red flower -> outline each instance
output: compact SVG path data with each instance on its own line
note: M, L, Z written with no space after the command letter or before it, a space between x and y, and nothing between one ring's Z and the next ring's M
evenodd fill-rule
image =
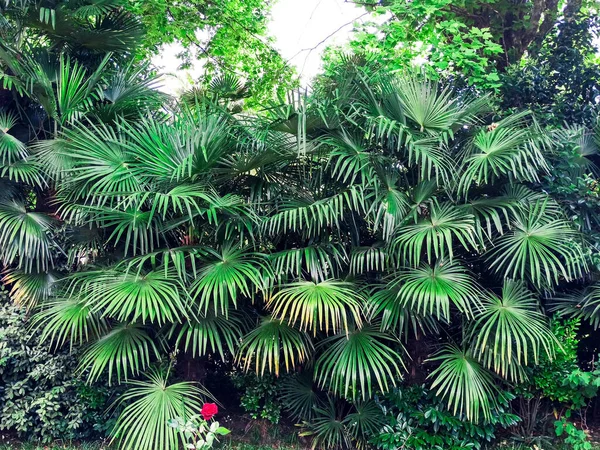
M205 403L202 408L201 413L201 414L206 421L210 420L212 417L218 413L218 408L216 404L212 403Z

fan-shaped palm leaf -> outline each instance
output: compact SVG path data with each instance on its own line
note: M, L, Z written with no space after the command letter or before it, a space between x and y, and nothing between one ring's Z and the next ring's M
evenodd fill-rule
M19 270L8 270L2 279L3 284L10 285L10 297L18 304L25 307L30 310L40 303L46 300L50 295L57 280L56 274L49 272L33 272L29 273Z
M52 247L56 245L52 240L50 234L53 224L52 220L44 214L27 211L24 205L14 202L0 204L0 259L7 265L17 263L17 268L30 272L34 268L38 271L46 270L52 263Z
M145 273L136 274L107 269L103 270L81 272L74 275L71 279L69 290L82 298L94 313L99 313L103 317L109 317L121 321L133 321L140 320L144 323L153 322L160 324L179 322L188 317L188 309L189 301L180 282L173 272L166 275L163 271L159 269Z
M317 393L313 387L313 380L311 372L302 372L281 379L279 386L279 397L286 411L295 419L310 421L315 412L315 408L319 407L320 402Z
M460 125L471 123L478 113L485 109L487 99L484 97L469 101L453 95L450 89L440 87L433 82L419 80L415 77L406 77L395 83L403 114L416 123L422 132L437 133L453 129Z
M347 259L344 246L333 244L326 245L316 244L307 247L284 250L275 253L271 253L268 258L271 262L273 268L273 272L280 278L288 274L300 278L304 272L310 275L312 279L321 281L333 276Z
M552 306L551 310L556 312L561 316L573 317L580 318L589 322L597 330L600 326L600 283L597 282L583 290L569 295L565 295L552 299Z
M62 346L68 341L71 349L76 345L82 345L92 339L96 339L106 332L107 324L99 315L92 312L89 306L79 299L71 297L63 299L55 299L43 305L42 310L34 316L33 323L34 327L41 329L41 341L50 341L50 344L58 348Z
M360 309L362 304L362 298L356 291L356 287L350 283L331 280L327 280L320 282L304 281L292 283L281 286L277 292L268 300L267 307L272 309L275 319L285 320L293 326L299 323L300 330L307 331L312 331L314 335L320 330L329 333L330 329L334 332L341 330L349 330L350 318L357 326L361 325Z
M491 198L484 197L476 199L460 206L466 213L474 216L475 220L475 229L481 246L486 246L486 240L491 240L494 232L501 234L508 228L510 228L510 218L515 216L520 206L517 200L503 196Z
M17 123L17 118L12 114L0 111L0 163L3 165L8 165L25 158L29 155L25 144L23 143L15 137L8 133Z
M475 137L473 143L473 150L470 155L466 157L466 168L461 177L459 185L459 191L466 196L473 181L477 185L488 184L501 177L509 177L516 180L539 181L538 173L550 171L544 157L544 142L537 130L525 124L524 120L529 112L515 114L479 132Z
M113 439L120 442L119 448L123 450L176 450L180 448L183 437L178 430L169 426L168 421L180 418L187 418L200 413L205 398L211 397L209 393L199 385L187 381L169 384L168 374L163 374L157 371L151 371L148 375L148 381L130 381L131 386L122 397L118 403L126 405L119 417L112 432Z
M389 289L382 285L382 289L375 288L368 299L367 310L367 317L372 321L376 320L380 322L380 327L382 331L389 331L398 336L403 336L408 339L410 331L416 336L420 333L425 334L438 331L437 323L434 317L430 315L420 315L403 304L399 299L399 290L397 285L393 289Z
M401 307L406 307L420 315L434 315L439 319L450 320L450 305L453 304L460 312L470 315L479 308L481 299L484 297L483 290L466 269L456 262L440 260L433 265L423 264L417 268L407 268L390 277L388 289L397 290L397 300Z
M374 217L374 230L382 230L383 238L386 242L391 238L396 228L404 221L410 210L410 204L409 199L406 193L400 190L394 185L388 184L387 188L381 192L373 203L370 211Z
M457 240L466 250L476 249L475 236L474 217L448 203L439 205L435 203L431 205L430 216L421 218L417 223L402 226L397 231L397 236L394 240L392 246L397 250L399 258L407 261L414 266L418 266L424 253L427 260L430 264L434 259L447 258L452 261L454 254L453 245Z
M234 355L241 339L243 326L242 316L235 310L229 312L226 316L222 315L215 315L210 309L205 316L201 315L197 316L181 325L173 325L168 336L176 336L175 346L189 352L194 356L200 357L209 354L219 353L221 359L225 360L225 349Z
M401 370L404 366L401 355L402 347L399 341L393 337L378 330L373 325L366 325L361 329L356 329L347 334L343 333L329 337L323 340L320 345L324 350L316 362L315 373L318 384L341 396L354 399L359 398L367 399L371 397L377 388L383 392L388 392L390 384L395 386L395 380L401 377Z
M79 372L88 374L88 382L95 382L107 368L109 383L111 385L115 371L118 382L127 381L130 376L135 376L149 367L152 356L160 357L160 352L153 339L142 326L131 324L123 324L114 328L91 345L80 359Z
M533 362L538 362L539 354L543 351L551 360L554 356L554 349L557 343L547 324L546 318L539 310L539 302L531 292L520 282L505 279L501 297L490 295L482 300L482 308L478 314L471 330L471 340L473 344L473 354L488 368L492 369L504 377L510 376L515 382L519 368L511 365L527 365L533 355Z
M547 211L546 202L532 204L524 213L517 216L513 221L513 230L498 239L495 247L490 253L488 259L491 268L509 278L527 278L535 285L539 287L545 285L551 287L559 282L559 277L563 276L567 280L572 280L582 276L586 267L581 247L581 239L579 235L566 220L554 216Z
M311 449L343 449L350 448L351 444L351 437L348 433L343 418L344 414L336 408L336 404L332 398L328 397L328 404L324 407L319 407L315 408L315 415L311 420L303 423L303 430L299 436L308 436L312 437Z
M221 314L226 314L231 302L235 307L239 296L252 297L256 292L264 290L267 285L267 281L271 276L271 272L264 259L263 255L230 246L225 246L218 250L208 249L208 254L199 270L195 280L190 289L190 294L196 301L199 309L205 313L212 307L216 315L220 309Z
M491 410L496 404L496 396L499 392L492 376L469 352L461 349L454 345L448 344L429 361L441 361L441 365L428 376L433 379L431 388L436 390L436 395L444 399L453 413L465 414L466 418L471 421L478 422L482 414L487 421L491 416Z
M306 361L312 352L312 342L307 334L292 327L282 321L266 317L259 326L243 338L237 358L247 372L254 365L257 374L263 375L266 371L279 375L283 361L285 365L285 371L289 372L298 364Z
M356 441L359 446L363 448L368 448L367 444L371 437L378 434L386 422L385 417L381 408L374 400L368 400L366 401L359 401L354 404L355 409L352 413L348 414L344 420L349 432Z
M310 202L304 202L298 201L287 204L283 210L274 214L265 221L264 228L269 234L273 235L290 231L301 232L308 235L316 235L326 226L339 227L347 211L362 211L366 210L365 201L368 194L358 185L350 187L342 192L331 197Z
M346 183L354 184L357 180L368 183L373 177L373 166L371 163L371 159L374 155L366 150L363 140L360 136L354 136L342 130L338 135L325 139L324 142L332 147L329 157L329 165L331 168L332 176L336 179Z
M354 247L350 256L350 273L355 275L358 274L362 274L373 271L384 271L388 262L388 257L386 249L379 246L374 245L367 247Z

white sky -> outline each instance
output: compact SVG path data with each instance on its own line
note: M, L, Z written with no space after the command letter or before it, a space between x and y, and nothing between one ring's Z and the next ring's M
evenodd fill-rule
M304 83L309 81L320 71L322 51L329 45L346 43L354 22L365 18L365 9L341 0L278 0L272 10L272 20L269 27L270 34L277 40L275 46L286 60L290 61L296 67Z
M306 84L320 71L322 51L329 45L347 42L353 23L364 15L365 10L344 0L278 0L272 9L272 17L269 26L269 34L275 38L275 46L284 58L297 68L297 72L301 75L302 84ZM165 74L172 74L163 78L163 90L174 94L189 86L188 78L197 79L203 71L200 63L189 70L183 71L177 69L179 62L176 56L182 49L177 45L169 45L152 61Z

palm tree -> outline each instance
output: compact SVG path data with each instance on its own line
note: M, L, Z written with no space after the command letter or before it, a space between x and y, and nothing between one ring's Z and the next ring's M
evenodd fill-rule
M585 243L560 206L536 184L549 167L550 142L529 113L517 113L492 123L485 98L472 98L415 76L397 77L348 72L300 104L284 105L256 115L234 114L208 96L187 98L180 104L164 102L134 65L107 75L85 69L76 59L60 58L57 78L45 79L36 61L15 62L7 51L6 64L13 64L12 88L42 105L55 127L34 145L20 140L4 126L0 141L5 176L12 184L29 183L31 190L51 188L57 206L51 217L11 198L0 206L2 262L11 268L5 279L16 299L25 298L38 310L35 321L50 344L83 346L79 371L91 381L106 375L111 383L133 384L114 434L124 448L155 449L176 448L178 437L156 417L167 419L197 407L204 393L186 382L171 384L155 368L168 355L179 349L189 358L232 357L244 369L264 373L304 372L281 396L319 446L343 447L363 442L366 432L379 426L373 397L412 376L408 371L413 340L444 343L426 356L429 382L451 411L473 421L486 420L497 403L498 385L520 379L523 368L543 354L552 359L556 347L541 300L567 282L580 280L589 274ZM62 243L55 238L58 225L69 229ZM592 295L587 295L590 314L595 314ZM31 78L46 90L29 89ZM66 263L55 263L58 246ZM4 115L0 123L12 125L13 116ZM35 169L22 168L30 157ZM110 56L99 67L110 67Z

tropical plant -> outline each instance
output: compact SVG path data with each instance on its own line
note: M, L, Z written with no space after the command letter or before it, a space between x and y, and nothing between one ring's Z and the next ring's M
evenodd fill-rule
M36 312L33 320L45 342L56 347L82 347L78 371L90 383L105 375L110 383L132 385L119 403L124 409L112 433L123 448L176 449L180 438L166 420L196 415L206 394L189 380L172 379L160 368L167 357L177 366L214 357L261 376L291 374L280 390L283 405L320 447L363 446L382 423L376 399L402 382L427 382L449 413L480 425L490 422L503 402L499 398L502 388L522 377L524 367L555 355L554 340L543 307L545 298L562 291L566 282L584 283L591 271L589 246L560 204L538 185L548 170L553 145L529 113L514 113L501 120L491 118L484 99L414 76L348 70L332 78L302 101L250 115L234 113L208 95L179 102L161 102L161 95L143 96L152 86L134 64L124 76L112 55L106 55L91 69L75 58L57 58L57 78L33 77L40 69L32 57L16 58L17 49L2 56L11 69L11 93L44 111L44 132L20 140L12 127L3 132L0 148L4 165L34 157L37 178L19 178L7 168L2 179L16 192L0 205L1 261L10 268L4 282ZM130 97L106 107L119 89L109 90L110 82L138 82Z

